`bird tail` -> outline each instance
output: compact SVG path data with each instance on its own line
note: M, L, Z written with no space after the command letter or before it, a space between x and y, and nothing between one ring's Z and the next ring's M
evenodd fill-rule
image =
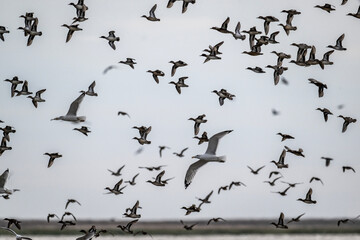
M218 158L219 162L225 162L226 158L226 156L219 156Z
M79 119L78 120L81 122L85 122L86 120L86 116L81 116L77 118Z

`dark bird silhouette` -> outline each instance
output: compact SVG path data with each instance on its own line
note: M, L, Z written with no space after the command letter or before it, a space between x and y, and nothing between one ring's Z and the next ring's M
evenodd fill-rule
M343 134L347 129L348 125L351 123L356 123L357 119L356 119L349 117L345 117L341 115L337 116L341 118L344 120L343 126L342 129Z
M277 223L274 222L270 223L276 227L277 228L286 229L289 227L285 225L284 224L284 214L281 212Z
M330 164L330 163L333 159L334 158L325 157L321 157L321 159L325 160L325 165L327 168Z
M259 168L255 170L248 166L247 166L250 170L252 174L257 175L261 169L262 169L266 166L265 165L261 167L259 167Z

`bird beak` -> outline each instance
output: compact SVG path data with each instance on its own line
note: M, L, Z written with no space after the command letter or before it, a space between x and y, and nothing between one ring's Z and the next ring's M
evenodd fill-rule
M196 156L192 156L192 158L196 158Z

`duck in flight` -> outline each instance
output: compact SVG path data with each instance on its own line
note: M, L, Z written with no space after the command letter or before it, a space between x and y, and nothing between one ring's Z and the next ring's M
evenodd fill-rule
M70 25L64 24L61 26L64 27L68 28L68 34L67 32L66 42L69 42L72 37L73 33L76 31L80 31L84 30L78 27L80 25L78 24L74 24Z
M195 122L194 125L194 135L197 135L199 133L200 129L200 124L202 123L206 123L207 121L208 120L204 119L206 116L205 114L201 114L203 115L199 115L197 118L193 119L195 118L190 118L187 120L191 120Z
M149 14L149 16L144 15L140 16L143 17L150 21L160 21L160 19L155 16L155 11L157 7L157 4L156 4L150 9Z
M342 46L342 41L344 40L345 34L342 34L336 41L336 42L335 46L329 45L328 48L331 48L339 51L343 51L348 50Z
M55 159L62 157L62 155L58 153L45 153L43 154L49 156L48 166L46 167L50 168L53 164Z
M88 136L88 133L92 132L88 129L89 128L85 126L81 126L81 128L74 128L73 130L79 131L80 132L86 136Z
M115 31L109 31L109 35L107 36L108 37L104 36L99 37L107 40L108 40L108 42L110 46L113 50L116 50L116 47L114 42L116 41L120 41L120 37L116 37L115 35Z
M188 148L187 146L186 148L182 149L180 153L174 152L173 154L181 158L185 156L184 153Z
M96 83L97 82L93 81L90 86L89 86L87 91L80 91L80 93L84 93L89 96L98 96L98 95L94 90Z
M28 98L32 99L32 102L35 107L36 109L38 105L38 102L45 102L45 101L42 97L41 99L41 94L45 92L46 90L47 89L44 89L40 90L36 92L34 97L32 96L28 96Z
M344 120L343 126L342 129L343 134L347 129L348 125L351 123L356 123L357 119L356 119L349 117L345 117L342 115L337 116L341 118Z
M216 134L212 136L209 140L207 149L205 153L206 154L197 155L193 157L199 159L198 161L190 165L186 173L185 178L184 185L185 183L185 189L191 184L194 177L198 169L204 165L209 162L225 162L225 156L216 156L216 152L218 145L220 139L226 135L232 132L234 130L226 130L228 131L223 131Z
M169 84L171 84L175 85L175 87L178 93L181 94L181 88L186 87L190 87L186 84L185 83L184 81L189 77L180 77L178 80L178 82L170 81Z
M308 204L315 204L318 202L314 200L313 201L311 197L312 195L312 188L310 188L307 193L305 199L302 199L300 198L296 200L301 201Z
M151 70L146 71L153 74L152 75L154 79L157 84L159 83L159 77L161 77L165 76L165 73L160 70L151 71L153 70Z
M323 116L326 123L328 119L328 115L333 115L333 114L329 109L325 108L318 108L315 110L321 111L323 114Z
M271 224L275 226L277 228L284 229L288 229L288 226L286 225L284 225L284 214L281 212L277 223L273 222Z

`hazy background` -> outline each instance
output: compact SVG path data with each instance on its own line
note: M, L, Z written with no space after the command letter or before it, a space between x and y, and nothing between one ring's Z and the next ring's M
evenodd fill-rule
M11 176L6 187L22 189L8 200L0 199L1 217L45 219L48 213L63 214L67 198L76 198L83 206L71 205L68 209L79 219L121 219L125 209L140 200L142 219L183 219L221 217L227 219L250 218L277 218L282 210L288 218L306 212L305 218L355 216L360 213L358 184L360 176L351 172L342 173L342 166L349 165L360 171L359 156L359 123L351 124L346 133L341 133L342 121L337 114L359 118L359 55L360 20L346 15L357 11L359 1L351 1L340 7L340 1L328 1L337 8L331 14L314 7L315 3L323 5L325 1L252 0L198 1L194 5L190 4L186 13L181 15L181 3L177 1L171 9L166 9L167 1L144 1L85 0L89 8L85 15L90 19L80 24L83 31L75 32L70 42L65 43L67 29L59 26L69 24L76 13L74 7L66 5L71 1L18 1L2 0L0 4L0 25L6 26L10 32L0 44L0 79L11 78L16 75L22 80L28 80L30 92L47 88L43 96L46 100L35 109L30 100L23 96L10 98L10 83L0 83L0 119L18 131L10 136L12 151L6 151L0 158L0 173L9 167ZM255 25L262 32L264 23L257 16L274 15L284 24L287 16L280 10L293 8L303 12L292 20L298 30L287 36L277 23L270 24L270 33L280 30L277 39L281 44L264 46L262 50L264 56L252 57L241 53L249 49L248 37L242 41L209 29L220 24L230 16L229 30L233 30L239 20L244 31ZM330 58L335 64L322 70L319 66L299 67L285 60L283 65L290 68L283 74L291 84L273 86L273 69L265 69L266 65L276 65L277 57L271 51L283 51L295 58L297 50L291 43L305 43L316 46L318 59L323 55L342 33L346 33L343 44L348 50L344 52L335 51ZM234 129L232 133L223 138L219 146L218 155L228 155L225 164L209 164L200 169L189 188L184 190L184 176L189 165L195 161L190 156L204 153L207 143L199 146L193 136L193 122L186 119L206 113L207 123L201 125L200 135L205 129L209 137L220 131ZM305 183L288 191L288 196L282 197L270 191L283 191L288 185L278 182L274 188L263 182L276 167L269 162L278 158L284 146L304 149L305 159L288 154L285 161L291 166L282 171L285 181ZM51 118L66 114L70 103L95 80L98 97L86 96L77 114L87 116L86 124L92 131L88 137L71 129L82 126L64 122L50 121ZM184 218L185 211L179 208L199 202L194 197L201 197L233 181L243 181L247 186L212 195L212 204L202 206L202 211ZM122 177L127 181L138 172L137 185L125 188L123 196L104 195L106 186L112 187L120 178L109 175L108 169L114 170L126 164ZM25 23L19 16L31 11L39 19L38 30L44 34L36 38L28 48L22 31L16 29ZM137 167L167 165L165 177L175 177L165 188L156 187L145 182L158 174ZM140 145L132 138L139 134L132 126L153 126L147 139L152 141L139 156L134 154ZM222 60L203 63L202 50L221 41L225 42L220 49ZM217 96L210 91L223 88L236 95L234 101L228 101L220 108ZM128 57L136 58L137 64L134 71L128 66L118 63L118 68L103 76L103 69ZM106 35L113 29L121 39L115 52L101 36ZM179 95L169 81L174 81L183 76L189 76L186 82L189 86ZM323 98L317 97L317 87L308 83L310 77L326 83L328 87ZM307 205L295 200L304 197L310 186L314 189L313 198L319 202L315 205ZM150 22L140 16L147 13L155 3L159 4L155 13L161 22ZM178 69L174 77L170 77L171 67L170 60L184 60L189 66ZM48 169L46 152L60 152L63 156ZM157 85L148 71L159 69L167 75ZM318 107L327 107L335 114L325 123L321 112L314 110ZM280 143L279 131L293 135L296 139ZM267 72L259 75L244 68L260 66ZM178 158L171 153L189 147L184 158ZM257 176L251 174L247 165L255 168L266 165ZM159 158L158 145L166 145L172 148L163 152L163 158ZM333 157L334 161L326 169L322 156ZM308 183L312 176L320 177L324 182L324 187L318 182ZM128 112L132 118L117 116L119 110ZM272 107L280 112L279 116L271 115ZM338 104L345 104L342 110L337 109Z

